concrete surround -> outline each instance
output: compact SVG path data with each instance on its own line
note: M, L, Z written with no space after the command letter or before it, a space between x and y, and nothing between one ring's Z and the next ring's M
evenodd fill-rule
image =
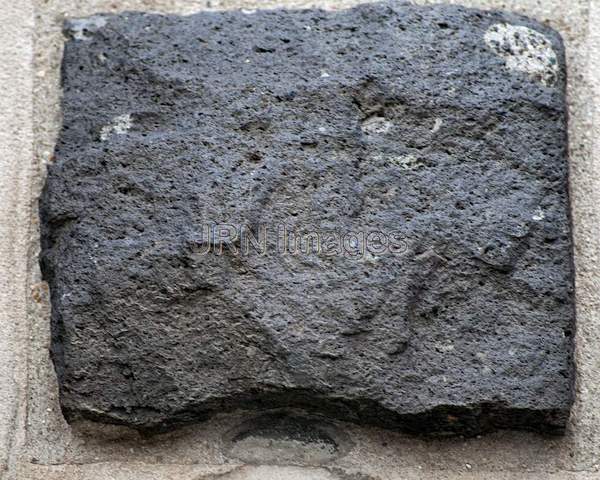
M2 327L0 347L0 478L13 479L230 479L313 479L317 480L440 479L600 479L600 289L600 64L600 0L464 0L456 2L469 6L517 11L545 22L562 33L566 44L569 73L569 95L572 216L574 226L578 324L576 333L577 397L565 437L545 437L528 433L507 431L472 439L425 440L381 430L339 423L335 425L340 448L336 455L325 455L314 444L298 449L282 442L263 449L259 440L234 444L230 433L251 415L243 412L220 416L207 423L148 438L125 428L83 423L68 426L59 411L54 371L48 355L49 321L47 286L41 282L37 264L38 244L37 198L44 179L45 164L51 161L53 146L60 123L59 96L59 72L62 43L61 27L63 19L107 11L142 10L188 14L202 9L322 6L335 9L361 2L353 0L0 0L0 183L0 320Z

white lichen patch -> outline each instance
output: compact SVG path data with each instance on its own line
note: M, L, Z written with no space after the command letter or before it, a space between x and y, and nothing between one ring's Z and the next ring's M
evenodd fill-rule
M101 16L92 16L87 18L75 19L69 20L66 27L66 33L70 35L73 39L82 41L90 39L93 33L106 25L106 19Z
M532 217L532 220L536 221L540 221L544 219L545 217L545 215L543 211L540 207L538 207Z
M486 32L484 38L487 46L505 60L508 69L525 73L533 80L541 83L546 86L553 86L556 82L558 75L558 62L556 54L549 39L542 34L532 29L526 27L507 24L494 24Z
M393 124L389 121L382 117L376 116L372 116L363 121L361 128L364 133L369 134L384 134L388 132L391 128Z
M437 343L435 345L436 350L440 351L441 352L450 352L455 350L455 346L453 344L449 343L445 344Z
M127 133L132 126L132 121L131 114L125 114L114 117L109 124L102 127L100 133L100 137L101 141L105 141L113 134L121 135Z
M406 154L408 155L392 156L388 158L388 162L405 170L414 170L424 166L423 162L414 155L412 154Z

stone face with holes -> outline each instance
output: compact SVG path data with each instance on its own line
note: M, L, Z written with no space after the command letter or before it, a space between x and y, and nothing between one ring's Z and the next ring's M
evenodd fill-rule
M59 378L62 407L69 419L83 417L153 430L201 420L217 412L239 408L296 407L342 419L421 433L474 434L499 428L522 428L561 433L569 414L572 381L571 336L574 320L571 246L568 210L564 57L558 34L523 17L448 6L421 7L384 3L335 12L317 10L202 13L186 17L134 13L100 16L69 22L63 67L64 123L40 206L42 222L42 269L52 293L53 357Z

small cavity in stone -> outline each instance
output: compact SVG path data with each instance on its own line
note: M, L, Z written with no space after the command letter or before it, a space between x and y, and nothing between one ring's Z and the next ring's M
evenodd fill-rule
M231 440L228 450L230 456L254 463L280 464L295 463L300 461L315 464L325 463L340 455L339 439L334 439L329 431L332 427L312 420L294 416L282 415L267 415L245 422Z

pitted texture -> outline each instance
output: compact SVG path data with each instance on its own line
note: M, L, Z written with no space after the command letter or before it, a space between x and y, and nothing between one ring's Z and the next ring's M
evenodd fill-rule
M566 159L565 69L561 40L554 31L522 17L447 6L422 7L383 3L337 12L314 10L203 13L186 17L134 13L102 16L71 24L63 61L64 123L41 203L43 253L42 268L52 293L53 355L59 378L63 409L69 418L84 417L152 429L200 420L214 413L235 408L301 407L345 419L423 433L473 434L498 428L521 428L560 432L565 426L571 401L571 341L574 318ZM293 232L394 233L405 249L355 257L310 251L297 255L282 255L270 237L266 253L235 254L236 241L220 255L205 252L204 226L215 222L275 231L284 224ZM489 34L498 24L527 28L556 62L551 82L511 65Z

